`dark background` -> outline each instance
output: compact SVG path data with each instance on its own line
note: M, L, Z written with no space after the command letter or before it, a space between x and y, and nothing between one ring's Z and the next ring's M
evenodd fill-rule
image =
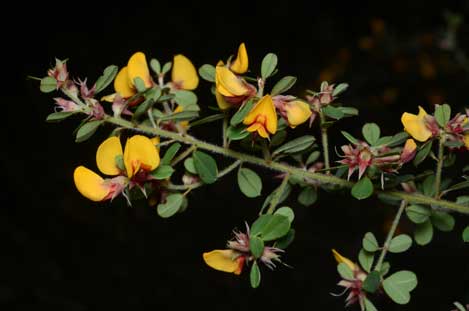
M273 273L264 269L262 285L257 291L250 288L247 272L239 277L211 270L202 261L201 252L223 247L233 228L244 228L244 221L253 222L264 197L254 200L243 198L232 174L217 184L199 189L190 195L190 206L186 212L167 220L159 218L153 208L137 206L129 209L120 198L113 203L94 204L79 195L73 184L72 173L75 167L82 164L94 169L95 149L112 127L108 127L86 142L75 145L72 132L80 120L74 119L58 124L46 124L44 120L53 110L53 95L40 93L37 81L27 80L26 75L43 77L55 58L67 59L72 76L94 80L108 64L123 65L132 53L139 50L163 62L182 52L198 66L216 61L235 52L239 42L246 42L253 72L257 72L262 56L269 52L278 53L280 74L298 76L297 95L307 88L317 89L322 78L337 82L347 81L352 85L340 100L361 110L360 118L342 122L341 127L357 135L364 121L374 121L381 125L385 135L400 130L400 116L403 111L416 112L419 104L430 110L431 104L448 102L456 111L467 105L468 72L458 53L468 51L469 28L464 23L457 33L459 49L442 50L439 43L444 38L446 22L442 11L449 9L464 16L469 10L467 1L442 2L416 1L366 4L359 2L301 1L227 3L223 5L200 2L184 3L178 1L158 2L148 5L134 1L121 6L79 2L39 4L13 3L2 19L3 80L2 87L3 129L1 155L2 182L0 220L0 302L1 310L32 310L41 307L51 310L94 310L123 309L127 310L196 308L237 310L246 309L343 310L344 297L335 298L328 293L341 291L335 284L339 279L330 249L335 248L354 260L365 232L374 231L382 241L395 209L372 199L360 203L346 195L333 195L321 192L319 201L309 209L298 205L293 196L289 204L295 209L297 238L283 258L293 269L280 266ZM459 235L468 219L458 216L455 233L436 232L435 240L427 247L415 246L404 255L392 255L393 270L408 269L417 272L419 283L408 306L399 307L382 298L374 301L385 310L451 310L453 300L469 303L469 275L468 252ZM198 91L201 106L214 105L207 83L201 82ZM277 186L271 172L263 171L264 195ZM345 143L335 129L331 133L333 146ZM413 226L403 220L400 231L411 233ZM210 128L194 134L211 138Z

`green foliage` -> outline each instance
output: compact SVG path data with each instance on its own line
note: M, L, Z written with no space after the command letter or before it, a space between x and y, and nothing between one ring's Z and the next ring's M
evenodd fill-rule
M431 150L433 140L430 140L421 146L419 148L413 161L413 163L416 167L417 166L425 160L429 154Z
M155 179L159 180L163 180L168 178L173 174L174 170L170 165L161 165L157 167L151 174Z
M361 266L366 272L370 272L374 261L374 252L369 252L363 249L361 249L358 256L358 259Z
M469 243L469 226L467 226L464 230L462 234L462 237L463 241Z
M342 134L347 140L353 144L357 144L360 142L357 139L347 132L345 131L341 131Z
M395 302L399 304L407 304L410 300L410 293L417 285L417 277L413 272L409 271L400 271L393 274L387 278L383 282L383 288L386 294Z
M55 78L47 76L40 80L40 91L44 93L49 93L56 90L57 88L57 81Z
M379 245L378 242L376 238L372 232L367 232L364 237L362 241L362 245L364 250L370 252L375 252L379 249Z
M262 239L256 236L251 236L249 242L250 250L252 254L256 259L261 257L263 253L264 249L264 243Z
M96 120L85 123L78 130L76 134L76 137L75 142L81 142L85 141L91 137L97 130L99 126L103 124L105 122L102 120Z
M254 198L255 197L260 196L262 189L262 181L258 174L252 170L247 168L239 168L237 176L238 185L240 189L243 194L250 198Z
M377 143L379 138L380 138L380 130L379 126L375 123L368 123L363 126L362 131L363 136L368 143L372 146L373 146Z
M187 157L184 162L184 166L187 171L192 174L197 175L197 171L195 167L193 158L191 157Z
M441 127L443 127L447 124L450 119L451 115L451 108L449 105L445 104L441 105L436 106L434 115L437 122Z
M261 76L264 80L271 76L277 67L278 59L277 55L273 53L269 53L263 58L261 66Z
M379 272L377 271L371 271L367 276L362 286L363 290L364 290L369 293L375 293L378 289L380 285L381 281L381 276Z
M310 135L305 135L292 140L284 144L276 149L272 154L273 156L281 154L292 154L300 152L305 150L309 148L314 144L315 140L316 140L314 136Z
M433 238L433 226L430 220L425 221L425 222L418 224L415 230L414 235L415 242L419 245L423 246L428 244L429 243L430 243Z
M439 230L444 232L448 232L453 230L455 224L455 220L453 216L445 212L439 211L433 211L432 215L430 216L432 224Z
M350 268L347 264L343 263L339 263L337 266L337 270L340 276L344 279L348 280L352 280L354 277L353 271Z
M351 192L352 196L359 200L365 199L369 197L373 194L373 185L370 179L366 176L360 180L352 187Z
M242 105L238 111L233 115L230 121L231 126L235 126L243 122L244 119L249 112L250 112L254 105L254 99L251 99L246 102L246 103Z
M174 193L167 196L166 201L165 203L158 204L157 208L157 212L160 217L164 218L168 218L172 216L178 212L182 205L184 196L182 194L178 193Z
M295 216L293 210L289 207L284 206L276 210L274 214L277 215L281 215L287 217L287 218L291 224L293 221Z
M170 164L172 160L177 153L180 149L181 148L181 144L179 143L173 143L166 151L162 159L161 158L161 163L162 165L166 165Z
M260 285L261 279L261 275L259 267L257 263L257 261L254 261L251 267L250 274L250 283L252 288L256 288Z
M303 205L305 206L309 206L315 203L317 199L317 192L315 188L311 186L309 187L307 187L303 188L298 197L298 202Z
M150 61L150 67L157 75L161 74L161 65L159 61L155 58L152 58Z
M75 113L73 112L59 111L61 112L55 112L48 115L46 119L47 122L59 122L73 115Z
M390 252L395 253L401 253L406 251L410 248L412 244L412 240L411 237L405 234L402 234L395 237L390 241L389 250Z
M216 71L214 66L209 64L205 64L201 66L198 71L199 75L205 80L209 82L215 82L215 71Z
M118 72L118 67L114 65L110 65L104 69L103 73L97 80L95 84L95 94L99 93L112 83Z
M251 228L251 236L259 236L262 240L266 241L270 241L275 240L282 237L287 234L290 228L290 222L288 218L282 215L276 214L267 214L265 215L261 215L253 224Z
M198 174L204 183L209 184L213 183L217 180L218 170L216 162L211 156L203 152L199 151L195 151L193 154L194 164L196 170Z
M428 207L414 204L415 205L409 205L406 209L406 214L409 219L413 222L417 224L420 224L426 222L431 214L431 210Z
M295 231L292 227L288 232L287 234L280 238L275 242L274 246L281 249L286 249L293 241L295 237Z
M292 76L285 76L276 83L272 89L271 94L273 96L281 94L287 91L288 90L296 83L297 79L296 77Z

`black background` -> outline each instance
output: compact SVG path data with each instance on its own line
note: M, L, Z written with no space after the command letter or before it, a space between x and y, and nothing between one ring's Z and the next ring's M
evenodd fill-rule
M3 12L2 26L3 74L2 93L2 139L1 156L2 184L0 216L0 304L3 310L33 310L42 307L52 310L72 310L123 309L127 310L197 308L237 310L246 309L343 310L343 298L332 297L329 292L338 292L336 266L329 249L335 248L354 259L365 231L374 231L382 241L385 233L383 224L392 217L394 210L373 199L359 202L344 195L321 193L319 201L309 209L299 206L293 198L289 203L295 209L297 238L283 258L293 269L280 266L273 273L264 269L262 285L257 291L250 288L247 274L238 277L211 270L202 261L201 252L223 247L233 228L244 228L244 221L252 222L264 198L252 200L243 197L237 188L233 174L217 184L199 189L190 195L190 207L186 212L167 220L160 219L154 210L146 206L127 207L120 198L113 203L94 204L79 195L73 184L72 173L77 164L94 168L95 148L112 128L108 126L87 142L75 145L72 132L80 120L76 119L57 124L46 124L43 119L53 110L52 95L40 93L37 81L25 79L29 75L43 77L55 58L67 59L72 76L94 80L108 64L123 65L132 53L140 50L162 62L171 60L173 54L184 53L198 66L215 61L235 52L239 42L246 42L253 72L257 70L264 54L275 51L279 57L281 73L300 77L295 91L318 87L319 71L337 61L339 55L350 55L344 70L334 82L347 81L352 85L342 98L343 102L361 109L360 118L342 122L341 126L358 135L362 123L371 120L380 124L387 135L396 132L400 126L399 118L403 111L415 112L419 104L429 108L427 92L438 89L455 110L467 105L467 72L456 70L425 81L416 74L392 75L389 68L391 53L368 54L356 48L359 38L370 33L370 19L381 18L394 38L412 41L413 34L436 33L444 26L443 8L467 15L467 2L436 3L425 1L374 3L314 1L252 2L213 4L200 1L187 3L177 1L146 4L134 1L123 5L76 2L41 4L12 3L12 8ZM450 310L453 301L469 302L469 271L467 246L463 245L459 235L468 218L458 217L455 233L437 233L431 246L413 248L405 254L392 256L392 268L415 270L420 281L409 306L399 307L382 298L375 300L385 310ZM214 104L207 83L201 82L198 91L201 106ZM377 96L390 87L399 89L398 99L384 105ZM263 171L265 195L277 185L271 172ZM194 132L199 136L215 141L210 128ZM469 33L463 27L459 35L464 48ZM336 145L345 142L335 131L331 142ZM404 221L399 230L410 233L413 227ZM407 54L418 59L420 50L411 48Z

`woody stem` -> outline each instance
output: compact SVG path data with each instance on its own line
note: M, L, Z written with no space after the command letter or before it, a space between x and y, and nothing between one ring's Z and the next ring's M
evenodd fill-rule
M324 161L325 165L325 170L327 174L329 174L330 166L329 152L328 141L328 137L327 128L325 124L326 121L324 113L323 113L322 109L319 109L320 123L323 152Z
M404 200L402 200L398 212L397 212L390 229L387 236L380 255L377 263L374 269L374 270L379 272L381 269L382 264L389 248L390 246L391 241L394 236L397 227L399 223L401 217L404 210L408 203Z
M442 136L440 136L438 150L437 165L435 179L434 187L435 191L435 198L439 198L440 196L441 180L443 164L444 156L444 148L445 138L442 134Z
M289 178L289 174L287 173L283 179L282 182L275 192L270 203L269 208L267 211L267 214L272 214L275 210L275 209L278 204L281 197L288 182Z

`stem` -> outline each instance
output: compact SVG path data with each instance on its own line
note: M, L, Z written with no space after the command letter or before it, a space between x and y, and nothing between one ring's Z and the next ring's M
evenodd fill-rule
M269 150L269 147L265 140L262 140L261 145L262 143L262 151L265 162L266 161L270 162L272 159L271 154Z
M289 178L289 174L287 173L283 179L281 184L280 185L277 189L271 200L269 208L267 211L267 214L272 214L274 211L281 197L288 182Z
M435 198L439 198L440 196L441 178L443 165L444 153L444 145L445 139L444 135L441 135L439 141L437 163L437 164L434 187L435 189Z
M172 160L171 165L172 166L176 165L178 163L183 160L194 151L198 148L194 145L188 148L178 156Z
M146 126L138 125L124 119L113 117L106 115L103 120L116 125L140 132L168 138L187 144L196 146L198 148L233 158L267 168L271 170L287 173L303 178L312 179L324 184L336 185L345 188L349 188L353 187L354 183L332 175L328 175L310 172L304 169L272 161L267 161L261 158L221 147L196 139L189 135L185 134L184 135L159 128L154 128ZM416 193L407 193L400 191L382 191L376 190L374 194L384 194L401 200L405 200L410 203L430 205L436 205L460 213L469 214L469 207L452 202L444 200L433 198Z
M323 109L319 109L320 123L321 133L323 152L326 173L329 174L330 164L329 154L328 139L328 135L326 126L324 124L326 121L325 116L322 110Z
M170 190L183 190L192 189L190 190L206 185L202 182L198 182L193 184L187 185L181 185L169 184L166 188ZM243 162L239 160L237 160L227 167L218 173L217 178L221 178L229 173L237 167Z
M148 115L148 117L153 127L156 128L157 126L153 117L152 110L152 108L150 108L147 113Z
M401 217L404 210L407 205L407 201L403 200L402 199L400 207L394 219L391 227L389 231L386 239L384 244L379 258L374 270L379 272L381 268L383 262L390 245L390 243L393 237L400 220Z
M227 132L229 120L229 118L228 114L225 113L223 121L222 130L222 140L223 144L221 145L225 148L227 148L229 147L228 143Z

